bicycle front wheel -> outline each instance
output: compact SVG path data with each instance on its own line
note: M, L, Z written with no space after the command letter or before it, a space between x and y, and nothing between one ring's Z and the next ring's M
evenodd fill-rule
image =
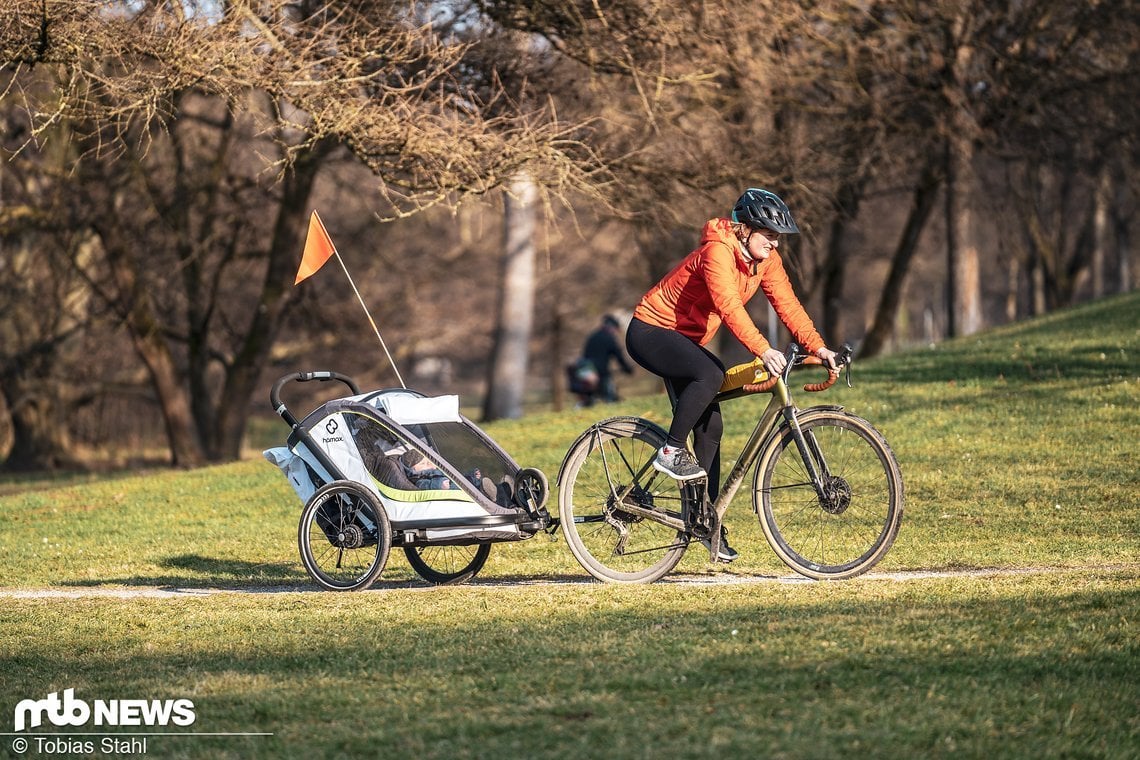
M678 482L658 472L650 464L665 439L664 430L647 421L629 416L603 420L592 426L571 447L564 460L560 477L559 502L561 525L572 554L593 577L604 582L625 583L648 583L657 580L674 568L683 556L687 543L679 527L682 523L681 492Z
M808 410L798 416L806 450L801 451L789 426L783 426L761 454L754 481L753 502L766 537L776 554L791 568L808 577L818 579L840 579L856 576L869 570L886 554L898 534L903 512L903 482L897 460L883 436L867 421L838 410ZM820 481L818 489L813 483L811 473L814 469Z

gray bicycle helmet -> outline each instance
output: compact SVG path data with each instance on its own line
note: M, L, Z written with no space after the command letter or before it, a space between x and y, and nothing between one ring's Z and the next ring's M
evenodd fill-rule
M787 205L775 193L759 188L749 188L740 196L733 209L731 217L732 221L745 224L752 228L765 228L780 233L799 233L798 228Z

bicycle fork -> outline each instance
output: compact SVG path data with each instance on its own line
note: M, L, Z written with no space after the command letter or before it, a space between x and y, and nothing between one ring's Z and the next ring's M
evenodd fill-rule
M825 486L830 474L825 460L814 435L810 433L804 433L796 415L795 407L789 407L784 409L784 415L810 480L821 503L826 499Z

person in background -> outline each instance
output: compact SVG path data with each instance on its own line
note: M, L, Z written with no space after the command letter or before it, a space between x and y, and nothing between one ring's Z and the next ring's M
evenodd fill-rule
M640 300L626 334L626 347L633 361L663 379L675 404L666 443L658 452L652 466L679 481L706 478L708 499L715 502L720 484L720 444L723 426L719 404L711 403L724 380L725 366L706 346L723 322L740 342L761 361L769 373L780 374L787 360L759 331L744 306L761 289L798 344L835 369L835 353L828 349L794 292L778 251L781 235L800 232L789 209L774 192L751 187L739 197L729 218L716 218L705 223L699 245ZM736 558L723 530L719 560L728 562ZM685 448L692 432L695 457Z
M597 388L588 401L583 400L585 406L591 405L596 398L606 402L619 401L611 365L614 361L625 374L632 374L633 368L621 349L620 336L620 323L616 317L608 314L603 317L601 325L588 335L582 350L582 357L590 362L596 370L598 377Z

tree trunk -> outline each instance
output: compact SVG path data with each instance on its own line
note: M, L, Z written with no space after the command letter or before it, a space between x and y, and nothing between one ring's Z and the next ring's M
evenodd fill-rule
M34 237L12 230L0 237L0 313L4 314L0 328L0 464L5 470L26 472L82 467L74 453L69 424L87 378L76 377L64 382L66 345L83 329L82 319L84 295L51 261L53 252L40 250L33 242ZM34 302L20 303L23 293L33 297ZM0 201L0 213L5 210Z
M907 220L892 259L890 268L871 328L865 337L859 351L860 357L873 356L881 353L893 331L902 297L906 275L917 248L921 233L933 210L939 186L939 179L935 162L931 161L925 167L915 189Z
M219 450L219 439L224 437L225 412L219 415L218 379L211 369L216 367L216 358L211 349L211 323L217 317L218 293L206 249L212 245L203 240L204 231L209 230L219 216L225 217L226 203L217 178L226 176L226 167L234 141L234 113L227 108L216 127L217 148L207 164L194 171L175 172L175 198L192 197L194 186L201 182L199 171L207 169L212 179L207 196L192 210L188 203L168 203L161 206L170 229L177 231L176 244L185 298L184 310L187 328L186 345L188 392L198 438L202 443L207 459L217 462L224 458ZM187 162L183 155L188 155L183 134L185 116L180 116L168 131L179 163ZM240 421L244 424L247 402L243 407ZM179 101L191 93L180 93ZM224 263L215 264L220 272ZM230 459L238 458L236 449Z
M1127 221L1122 221L1117 227L1118 267L1118 292L1125 293L1132 291L1131 261L1130 263L1131 251L1128 241L1129 230Z
M1035 246L1031 255L1030 283L1031 297L1031 316L1041 316L1047 313L1048 309L1046 293L1046 276L1039 253Z
M971 199L973 195L973 145L964 127L955 125L947 139L946 152L946 201L948 301L948 324L950 337L970 335L982 328L981 289L978 251ZM968 117L960 114L954 121L960 121Z
M117 301L129 306L124 318L137 353L147 369L161 409L172 458L172 464L179 466L197 466L204 462L203 450L196 435L188 396L183 387L174 358L162 334L162 325L154 310L150 295L140 283L134 258L118 234L119 226L113 219L105 219L95 225L103 245L109 265L120 294Z
M832 342L841 340L845 334L842 311L842 298L845 278L846 250L846 230L857 215L864 182L860 179L854 178L841 184L837 196L837 209L831 225L822 282L823 312L822 326L824 338Z
M8 401L12 432L12 447L3 465L4 470L15 472L28 472L80 467L79 461L72 454L72 444L67 426L61 423L70 412L67 402L56 393L55 384L48 376L10 376L3 378L4 392Z
M1009 260L1007 275L1007 288L1005 314L1007 322L1016 322L1018 318L1018 297L1020 286L1020 268L1021 260L1016 256L1011 256Z
M487 390L483 412L484 421L521 417L523 395L525 390L530 338L532 330L535 274L535 253L534 240L536 187L529 176L519 175L513 179L505 196L503 273L496 330L494 335Z
M1110 206L1111 202L1112 184L1110 172L1106 166L1101 169L1094 196L1093 241L1090 266L1092 298L1099 298L1105 294L1105 263L1108 257L1108 250L1111 244Z
M948 102L945 150L945 202L947 257L947 324L950 337L971 335L982 327L981 292L978 251L972 201L977 180L973 171L974 151L974 137L980 130L971 111L970 96L974 83L975 50L971 43L979 19L964 9L955 19L953 33L955 48L949 64L949 79L945 90Z
M333 147L332 142L324 141L297 159L282 183L282 193L273 235L268 254L268 263L262 286L259 304L239 350L228 367L215 418L209 427L215 431L215 437L208 441L207 454L214 461L231 461L239 458L248 420L250 404L280 326L281 320L293 294L293 280L303 243L302 233L307 229L308 217L306 211L313 186L324 159Z
M1112 207L1112 213L1115 230L1117 261L1118 292L1123 293L1130 292L1132 288L1131 261L1132 252L1130 248L1129 231L1131 215L1125 211L1126 205L1125 197L1128 192L1127 184L1118 176L1115 182L1115 201Z
M560 306L555 306L552 322L551 353L551 395L553 411L558 412L564 408L567 382L565 370L564 343L565 321Z

